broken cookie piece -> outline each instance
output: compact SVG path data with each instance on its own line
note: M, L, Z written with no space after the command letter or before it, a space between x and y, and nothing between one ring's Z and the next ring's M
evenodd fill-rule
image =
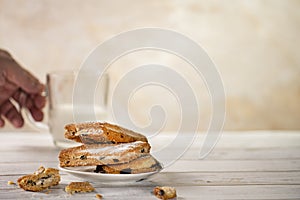
M71 182L70 184L65 187L65 191L70 194L78 193L82 193L91 192L95 190L93 186L88 182Z
M172 187L166 187L168 186L162 187L157 186L157 187L154 188L153 192L154 194L157 198L165 200L175 198L177 196L176 191L176 189Z
M35 191L33 192L41 191L50 187L51 186L53 186L58 185L58 184L60 180L59 170L52 168L46 168L46 169L42 166L33 174L26 175L22 177L21 176L18 180L18 183L19 187L25 190L30 191Z

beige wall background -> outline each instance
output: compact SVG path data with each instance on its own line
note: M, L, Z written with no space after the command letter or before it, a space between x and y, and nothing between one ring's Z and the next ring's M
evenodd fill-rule
M44 82L46 73L53 70L70 69L79 69L82 62L97 45L116 34L133 29L144 27L156 27L172 29L188 36L201 45L217 65L223 80L227 97L226 106L227 112L225 126L225 130L286 129L294 130L300 128L300 56L299 52L300 40L300 0L234 0L230 1L174 0L131 1L69 0L64 1L54 0L0 0L0 47L9 50L22 65L32 72ZM117 61L110 69L112 88L124 74L138 65L152 61L170 66L184 75L196 90L200 111L200 119L199 128L203 130L208 127L211 111L209 96L202 81L190 70L188 65L174 56L158 52L146 51L131 54ZM132 116L137 124L144 124L150 121L145 112L151 104L149 96L154 91L165 98L154 99L164 106L168 113L167 130L176 129L180 120L180 110L176 101L170 95L161 89L145 88L144 93L137 93L129 107ZM0 131L11 129L10 125Z

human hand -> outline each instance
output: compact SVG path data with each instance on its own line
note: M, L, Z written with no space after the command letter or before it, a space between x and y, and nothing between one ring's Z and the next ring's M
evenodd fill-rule
M43 118L43 114L42 109L45 105L46 100L42 93L44 89L44 85L39 82L32 74L20 66L12 57L9 53L5 51L0 49L0 127L3 127L5 124L3 117L5 118L13 124L13 126L18 128L23 126L24 120L21 113L21 109L24 107L29 110L33 118L37 121L41 121Z

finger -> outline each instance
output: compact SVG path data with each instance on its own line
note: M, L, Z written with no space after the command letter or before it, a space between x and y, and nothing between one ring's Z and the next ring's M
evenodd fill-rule
M3 72L4 75L9 82L11 82L21 88L26 92L32 94L34 94L42 92L44 88L44 85L40 83L38 79L33 76L30 72L25 69L22 68L16 61L7 59L1 59L1 66L5 69Z
M28 95L24 92L22 90L18 90L13 96L14 100L22 107L27 107L28 109L33 111L34 118L38 120L42 120L43 119L43 115L40 114L41 110L45 105L46 99L45 97L40 95L41 94L35 95Z
M29 109L33 107L34 106L34 102L33 102L32 98L27 98L26 105L27 108Z
M4 127L5 123L5 122L0 115L0 127Z
M8 100L7 100L1 105L0 110L1 115L5 116L12 107L14 107L12 103Z
M24 120L21 114L10 101L6 101L4 105L6 109L6 113L4 115L7 119L7 120L11 122L14 127L19 128L23 126L24 124Z
M43 112L39 109L33 106L33 107L29 109L30 112L32 116L35 121L42 121L44 116Z
M21 107L27 107L29 109L34 106L33 100L31 94L30 96L26 94L26 93L21 90L19 90L15 92L12 97L13 97L13 98L20 106Z
M24 92L20 90L13 95L14 100L22 107L26 107L28 109L34 120L38 121L42 121L43 119L43 113L41 110L45 104L44 101L45 101L44 98L46 98L39 95L34 95L29 96ZM37 103L40 107L38 107L36 105Z
M15 127L19 127L23 126L24 121L21 115L17 110L13 104L8 100L2 104L0 108L0 111L1 115L5 116Z
M22 89L27 93L32 94L36 94L42 92L44 88L44 85L40 83L38 79L37 79L30 73L24 69L23 69L19 67L17 71L19 72L15 75L10 74L10 80Z
M0 57L8 58L12 59L12 57L10 53L4 50L0 49Z
M34 99L35 106L39 109L41 109L45 107L46 101L46 97L39 94L35 96Z
M0 87L0 105L7 100L15 93L17 89L16 85L12 84L13 83L6 82L5 85L1 86Z
M0 85L1 87L5 85L6 81L6 79L3 72L1 70L0 75Z
M18 104L22 107L26 106L26 104L29 98L28 97L26 93L21 90L16 91L13 95L13 99L17 102L18 102Z
M11 122L14 127L19 128L23 126L24 125L24 121L22 116L17 110L14 106L11 110L9 110L5 117L7 118L7 120Z
M6 101L13 95L15 91L9 90L5 88L1 87L0 88L0 105L1 105Z

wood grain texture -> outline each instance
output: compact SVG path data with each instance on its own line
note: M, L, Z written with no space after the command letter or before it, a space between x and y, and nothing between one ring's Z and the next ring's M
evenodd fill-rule
M239 134L233 133L224 133L216 147L209 156L202 160L198 159L199 148L204 136L200 135L191 147L181 158L158 174L145 181L121 186L115 186L99 183L92 183L97 192L85 194L78 194L70 195L64 192L64 188L70 181L79 181L81 180L65 173L61 173L62 179L61 183L47 191L37 193L26 192L14 185L7 185L8 181L15 181L22 175L34 172L41 165L48 167L58 167L57 157L59 150L53 146L50 135L34 133L12 133L2 134L2 144L0 148L1 161L0 166L0 199L96 199L96 193L102 194L105 199L156 199L151 192L156 185L166 185L176 187L179 199L300 199L300 132L252 132ZM169 136L162 136L160 140L153 140L153 146L158 148L174 138L171 133Z

